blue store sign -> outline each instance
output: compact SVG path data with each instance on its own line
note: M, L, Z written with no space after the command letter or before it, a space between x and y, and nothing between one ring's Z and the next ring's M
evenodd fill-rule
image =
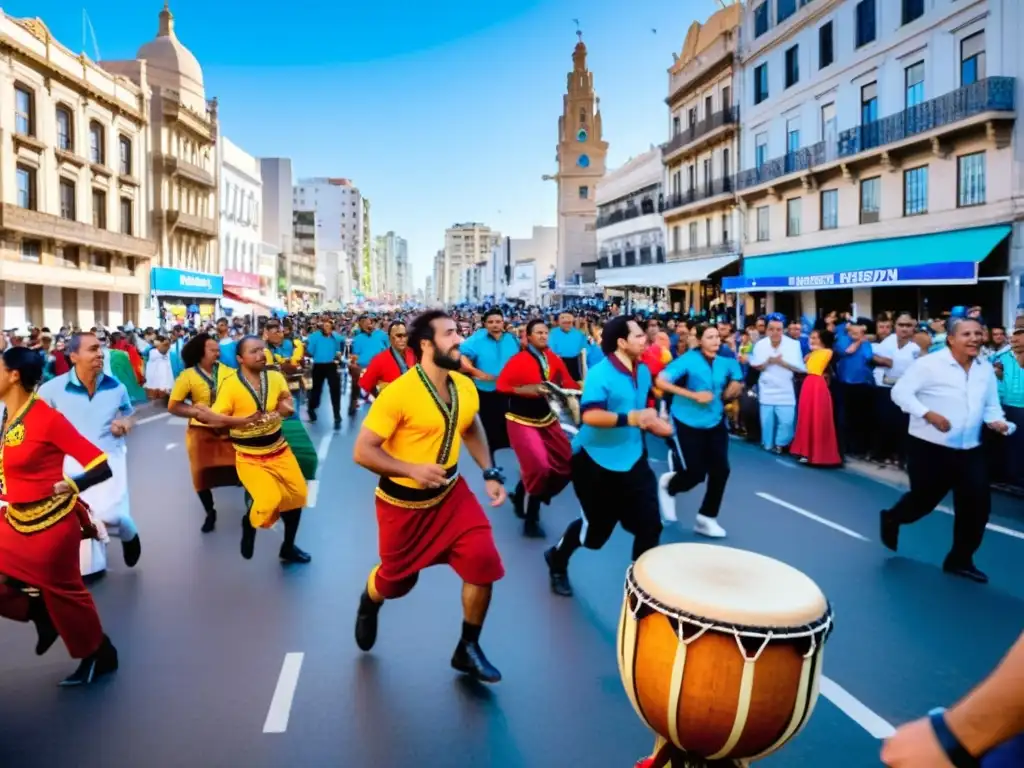
M200 297L219 298L223 296L223 277L219 275L166 268L152 268L151 273L151 290L153 294L186 297Z
M728 277L722 280L723 290L727 292L782 291L885 286L892 285L963 284L974 284L977 280L977 263L972 261L919 265L879 269L870 269L798 276Z

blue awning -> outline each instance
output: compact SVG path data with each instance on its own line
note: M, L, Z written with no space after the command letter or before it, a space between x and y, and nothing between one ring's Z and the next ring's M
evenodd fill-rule
M1011 232L1011 225L993 226L861 242L782 254L743 259L743 276L723 279L723 288L726 292L805 290L889 285L970 284L977 282L977 267Z

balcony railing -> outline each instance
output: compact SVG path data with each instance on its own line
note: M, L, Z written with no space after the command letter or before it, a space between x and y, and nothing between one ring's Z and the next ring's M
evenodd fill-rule
M659 212L667 213L673 210L696 202L723 194L730 193L735 190L735 179L732 175L709 181L685 192L665 196L659 200Z
M624 208L599 215L596 221L596 227L599 228L607 226L644 215L655 213L655 205L653 199L649 198L644 198L641 202L640 206L632 205L628 205Z
M732 106L719 111L704 119L682 129L666 143L662 147L662 156L666 157L686 146L707 134L725 125L739 123L739 106Z
M792 173L809 170L816 166L896 143L989 112L1015 112L1015 77L996 76L984 79L881 119L843 131L834 142L822 142L762 163L759 167L744 170L737 175L735 187L739 190L770 182Z
M667 259L668 262L688 261L696 259L717 256L724 256L738 253L739 249L739 243L732 240L726 240L722 242L706 246L702 246L669 252Z
M631 248L615 252L601 254L598 260L598 269L604 269L640 266L665 263L666 259L663 246L649 246L641 248Z

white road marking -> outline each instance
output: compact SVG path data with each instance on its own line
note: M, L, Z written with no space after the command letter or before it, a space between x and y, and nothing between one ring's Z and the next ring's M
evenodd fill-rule
M263 729L263 733L286 733L295 693L305 653L298 652L286 653Z
M312 509L316 507L318 497L319 481L315 479L313 480L307 481L307 497L306 508Z
M172 414L167 412L157 414L141 419L136 422L136 426L146 424L154 421L161 420L169 418Z
M790 468L796 468L800 465L794 463L794 462L779 458L775 458L775 462L785 467Z
M328 433L322 437L319 445L317 454L319 463L321 465L326 461L330 445L334 435L334 433Z
M848 536L865 542L869 541L866 537L852 530L776 497L770 494L762 492L757 492L756 495L765 500L773 503L844 534Z
M892 736L895 732L894 726L870 709L851 694L828 677L822 676L820 680L820 693L852 720L876 739L886 739Z
M176 443L171 442L173 443L168 443L165 447L165 451L170 451L177 447L179 445Z
M985 527L989 530L1022 540L1024 540L1024 532L996 524L992 523L988 523ZM949 515L954 515L954 510L947 506L941 505L935 508L939 511Z

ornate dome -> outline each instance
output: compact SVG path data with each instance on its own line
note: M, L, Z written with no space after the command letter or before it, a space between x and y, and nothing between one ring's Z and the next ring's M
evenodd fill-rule
M206 102L202 71L197 59L178 39L174 30L174 18L166 1L159 15L159 26L157 36L138 50L136 58L146 60L150 79L154 84L180 91L182 103L200 113L206 112Z

